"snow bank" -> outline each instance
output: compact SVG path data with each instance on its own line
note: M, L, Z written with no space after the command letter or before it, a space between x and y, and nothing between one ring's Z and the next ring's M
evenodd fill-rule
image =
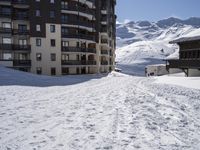
M196 89L200 89L200 77L184 77L176 76L178 77L168 76L163 76L161 77L155 77L156 79L155 83L164 84L168 84L180 86L188 88Z

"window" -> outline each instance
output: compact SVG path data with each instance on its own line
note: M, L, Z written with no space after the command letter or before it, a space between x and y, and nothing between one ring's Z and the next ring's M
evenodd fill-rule
M68 75L69 73L69 68L62 68L62 74L64 75Z
M11 27L11 23L9 22L3 22L2 25L3 28L6 28L10 29Z
M51 55L51 61L56 61L56 55L57 54L53 53Z
M69 60L69 54L63 54L62 57L63 62L64 61Z
M40 25L36 25L36 31L39 32L41 31L41 26Z
M64 1L62 1L61 4L61 8L64 9L68 9L68 2Z
M42 73L42 68L41 67L37 67L36 69L36 73L39 75L43 74Z
M56 46L55 39L51 39L51 46L54 47Z
M25 53L20 53L19 56L19 60L29 60L29 54Z
M41 39L36 39L36 46L41 46Z
M80 56L78 55L76 55L76 60L80 60Z
M22 32L23 31L27 31L27 25L25 25L19 24L18 26L18 30Z
M62 41L62 46L64 47L68 47L69 45L69 41Z
M19 45L24 45L22 46L27 45L27 40L25 39L19 39Z
M36 2L40 2L40 0L36 0Z
M36 10L36 16L39 17L41 16L40 11L41 10Z
M11 53L3 53L3 60L11 60L12 58L12 57Z
M56 75L56 68L51 68L51 75L54 76Z
M67 23L68 19L68 16L66 15L62 15L61 18L61 22L63 23Z
M50 25L50 32L53 33L55 32L55 25Z
M54 0L50 0L50 3L55 3Z
M9 37L3 37L2 41L4 45L5 44L11 44L12 42L11 38Z
M62 27L61 31L63 35L67 35L68 33L68 28Z
M200 50L198 50L198 57L196 57L200 59Z
M11 8L7 7L3 7L2 6L1 11L2 14L11 15L11 11L12 13Z
M37 61L41 61L42 59L42 54L40 53L36 53L36 59Z
M55 11L50 11L50 18L55 18Z

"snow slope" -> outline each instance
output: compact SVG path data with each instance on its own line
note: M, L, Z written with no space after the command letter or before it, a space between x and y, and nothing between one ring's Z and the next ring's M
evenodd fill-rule
M159 21L155 23L155 22L142 21L138 22L118 23L117 28L117 42L116 61L118 62L117 66L122 69L126 73L131 74L144 75L145 66L151 64L155 64L166 63L162 60L168 58L178 59L179 55L178 50L178 46L170 44L168 42L181 37L187 37L196 36L200 35L200 18L191 18L187 20L182 20L174 18L170 18L168 19Z
M0 67L0 149L3 150L91 150L131 150L138 149L151 150L160 149L171 150L175 149L186 150L198 150L200 146L200 90L196 89L190 89L168 84L154 83L158 80L155 78L148 78L136 77L113 72L112 74L101 76L97 75L89 76L72 76L59 78L33 75L12 70ZM181 77L184 82L189 79ZM200 78L195 82L200 82Z

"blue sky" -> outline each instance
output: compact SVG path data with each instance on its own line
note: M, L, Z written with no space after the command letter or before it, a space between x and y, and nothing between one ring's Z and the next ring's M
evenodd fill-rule
M135 21L144 20L154 21L158 21L158 20L170 17L179 17L177 18L185 19L191 17L200 17L200 0L117 0L117 7L116 12L118 17L118 21L122 22L127 19Z

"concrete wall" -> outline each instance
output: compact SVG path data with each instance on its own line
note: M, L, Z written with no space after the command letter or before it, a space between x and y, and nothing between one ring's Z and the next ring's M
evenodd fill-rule
M196 69L189 69L189 73L188 76L191 77L197 77L198 76L199 78L200 74L200 70Z
M42 74L47 75L51 75L51 68L56 68L56 75L59 76L61 75L61 25L56 25L56 33L50 33L50 24L46 24L46 38L42 38L38 37L39 38L42 40L42 44L41 47L37 47L36 45L36 41L37 37L31 37L30 39L32 47L31 55L32 65L31 72L36 73L36 69L37 67L41 67L42 69ZM41 61L37 61L36 58L36 53L41 53L42 55L42 59ZM55 47L51 47L50 42L51 39L55 39L56 41L56 45ZM51 61L51 53L55 53L56 55L56 61Z
M179 73L183 72L183 70L174 68L170 68L169 70L169 74L172 74Z
M146 76L159 76L163 75L168 74L168 70L167 72L166 67L165 65L154 65L156 66L150 65L152 66L147 66L146 69Z

